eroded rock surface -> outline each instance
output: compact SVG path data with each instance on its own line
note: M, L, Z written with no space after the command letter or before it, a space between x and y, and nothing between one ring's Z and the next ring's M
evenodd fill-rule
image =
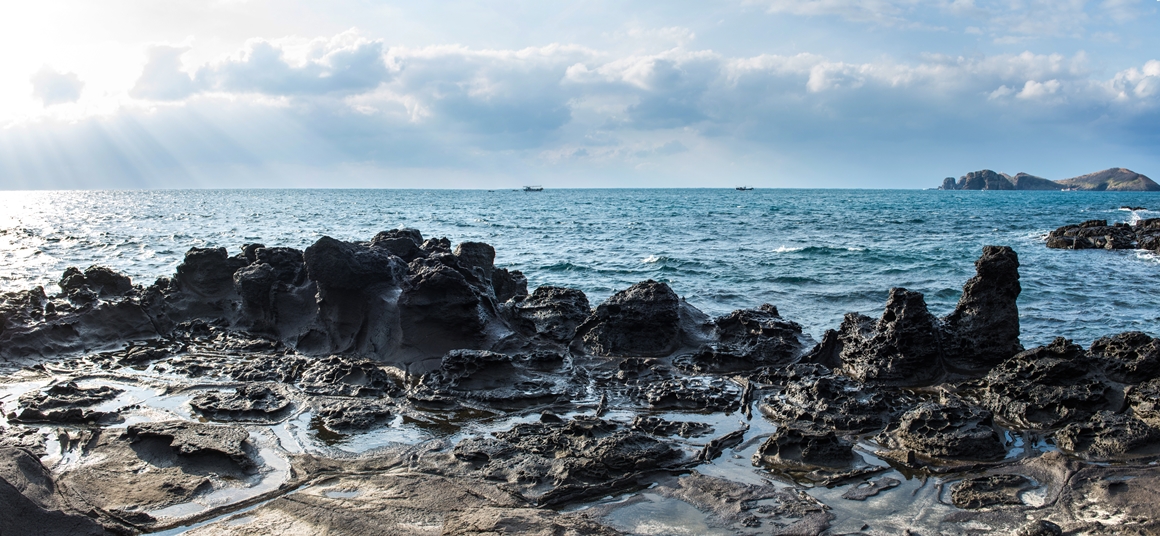
M677 295L667 284L649 280L637 284L615 294L595 309L590 316L578 329L577 336L585 350L595 355L608 356L665 356L676 350L680 342L680 301Z

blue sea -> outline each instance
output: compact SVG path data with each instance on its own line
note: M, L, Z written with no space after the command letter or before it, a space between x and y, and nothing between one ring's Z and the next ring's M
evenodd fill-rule
M952 310L984 244L1011 245L1020 255L1023 292L1019 299L1023 344L1032 347L1062 335L1086 346L1096 337L1134 329L1160 336L1160 257L1143 251L1066 251L1046 249L1043 236L1058 226L1095 218L1126 222L1160 216L1160 193L762 189L747 191L718 189L549 189L542 192L465 190L212 190L0 192L0 290L11 291L42 285L51 293L66 266L109 265L145 285L172 272L190 247L224 246L236 254L246 242L305 248L323 235L351 241L367 240L383 229L417 227L427 237L489 242L497 249L497 265L523 271L531 286L558 285L582 289L595 305L617 291L644 279L664 280L692 304L713 316L770 302L816 337L839 324L845 312L857 311L877 318L891 286L922 291L932 312L941 317ZM1121 210L1126 205L1151 210Z

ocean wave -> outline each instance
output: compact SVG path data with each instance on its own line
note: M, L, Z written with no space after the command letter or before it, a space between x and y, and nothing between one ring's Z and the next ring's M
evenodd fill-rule
M783 245L772 251L775 253L797 252L807 249L806 247L788 247Z

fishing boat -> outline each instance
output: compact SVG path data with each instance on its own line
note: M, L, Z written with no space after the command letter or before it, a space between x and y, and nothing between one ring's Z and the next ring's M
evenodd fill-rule
M754 189L753 187L749 186L739 186L734 189L741 191L749 191Z
M544 188L541 186L524 186L522 191L529 192L539 192L543 191Z

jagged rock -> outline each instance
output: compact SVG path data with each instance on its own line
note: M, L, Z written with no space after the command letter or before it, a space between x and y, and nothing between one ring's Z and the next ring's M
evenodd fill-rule
M359 290L381 283L396 284L404 277L405 269L403 264L387 251L367 246L340 241L326 235L304 250L303 257L309 278L317 283L322 290Z
M82 272L74 267L67 268L60 280L59 285L64 293L72 298L87 290L97 297L123 296L133 288L130 278L107 267L94 265ZM86 296L77 301L91 301L91 297Z
M1132 411L1133 416L1155 427L1160 428L1160 377L1130 388L1127 395L1128 404Z
M443 357L440 367L424 375L412 396L421 400L474 400L496 403L541 400L559 397L566 393L568 377L561 374L534 370L521 360L496 352L473 350L453 350Z
M490 285L494 269L495 249L488 244L477 242L464 242L457 245L453 253L460 265L472 273L480 280Z
M925 402L904 413L892 435L899 447L932 457L941 458L979 460L991 460L1003 457L1006 452L1003 442L994 426L991 412L978 407L970 406L958 400L951 400L946 403Z
M527 284L527 279L521 271L517 270L510 271L505 268L498 268L493 271L492 277L493 287L496 299L500 303L507 302L513 298L526 296L528 295Z
M75 382L70 381L53 385L41 391L35 391L24 394L17 400L22 410L9 418L13 420L28 423L40 422L51 423L91 423L103 419L107 413L85 409L85 407L95 405L115 398L124 391L108 386L88 388L79 388Z
M1014 536L1062 536L1063 534L1061 527L1053 522L1045 520L1038 520L1030 523L1021 528Z
M254 461L246 451L247 441L250 434L243 429L235 426L222 426L180 421L166 421L162 422L148 422L129 425L124 434L133 442L155 438L165 441L181 456L193 456L205 454L224 456L243 469L250 469L255 466Z
M571 340L575 336L577 327L582 324L591 312L588 300L581 290L549 286L540 286L530 296L516 297L509 305L508 309L513 327L528 337L538 336L551 341L565 343Z
M623 536L623 533L595 522L583 514L558 513L551 510L531 508L503 508L488 507L475 508L449 514L443 525L442 536L498 536L506 534L521 534L529 536Z
M373 237L370 243L372 247L384 250L391 254L400 257L405 263L427 254L419 247L424 243L423 238L419 230L411 228L405 228L380 232Z
M984 246L982 255L975 263L977 274L964 285L962 295L954 311L944 319L945 334L942 340L945 365L958 371L974 375L981 375L994 366L1023 350L1019 340L1019 318L1016 300L1021 291L1018 269L1019 265L1017 254L1008 246Z
M753 464L758 465L796 469L808 469L817 467L828 468L842 468L851 465L856 459L851 442L840 438L833 431L817 432L786 426L780 428L761 445L753 456Z
M1023 505L1020 494L1024 491L1035 487L1031 480L1021 475L1013 474L1000 474L972 478L963 480L952 487L951 498L953 504L959 508L970 509L976 509L994 506L1011 505Z
M1160 451L1160 431L1140 420L1126 415L1113 413L1109 411L1099 411L1085 421L1071 423L1054 434L1055 444L1064 450L1093 460L1112 460L1134 455L1154 454Z
M233 292L233 273L247 264L245 256L230 257L225 248L198 248L194 247L187 252L183 261L176 269L175 280L183 290L189 291L204 298L216 299Z
M1089 350L1090 354L1102 359L1106 375L1113 381L1132 384L1144 382L1160 376L1160 339L1153 338L1141 332L1127 332L1100 338L1093 342Z
M820 366L797 365L790 371L784 391L779 394L768 395L759 405L760 411L768 418L783 425L793 424L800 427L808 427L814 430L833 430L843 433L868 433L882 429L889 423L892 404L885 391L877 389L865 389L864 385L846 377L830 373Z
M603 356L665 356L676 350L680 341L680 300L668 285L647 279L615 294L599 306L577 330L577 337L583 347L592 354Z
M374 402L361 399L327 399L316 403L315 412L318 417L326 428L333 431L346 433L364 431L383 423L393 416L389 406L380 402Z
M335 396L376 396L386 394L397 394L398 386L394 379L374 362L367 360L336 355L308 361L302 369L300 383L303 391L311 394Z
M1102 380L1093 360L1088 359L1082 348L1063 338L1058 338L1049 345L1028 350L1009 359L993 369L983 380L987 386L982 398L983 404L1006 420L1028 428L1045 429L1088 418L1095 412L1108 409L1118 409L1123 401L1122 394Z
M956 184L954 189L959 190L1015 190L1015 185L1005 176L990 170L982 170L971 172L961 177Z
M717 342L704 345L695 353L678 358L677 367L693 373L725 373L743 371L766 365L786 365L799 358L802 352L803 333L800 324L781 318L777 308L770 304L764 304L756 310L738 310L716 319L714 323Z
M1118 223L1109 226L1106 220L1089 220L1076 225L1069 225L1061 227L1049 233L1046 244L1048 248L1065 249L1132 249L1136 247L1137 237L1135 230L1126 223Z
M712 430L712 426L704 423L685 421L677 422L669 421L657 416L637 416L632 423L631 429L658 436L671 436L675 435L686 438L697 437L707 434Z
M433 369L447 352L457 349L481 349L487 339L486 327L491 315L485 308L480 295L462 273L436 259L419 258L409 264L410 283L399 299L403 349L412 373L423 373Z
M838 357L844 373L860 381L895 386L912 386L929 385L941 377L943 373L940 355L940 337L937 320L928 311L922 294L895 287L890 292L883 314L878 321L856 313L847 314L837 335Z
M678 378L648 383L639 387L640 395L651 409L707 410L730 412L739 408L741 390L735 383L719 378L698 378Z
M0 359L26 362L35 358L52 357L79 351L97 351L119 347L127 340L157 338L157 326L133 295L111 296L107 299L97 299L95 292L92 300L75 307L62 300L54 302L45 295L42 286L28 291L0 293Z
M638 485L638 478L649 472L673 470L680 466L683 457L680 451L650 436L626 429L624 425L589 417L578 417L564 423L519 423L510 430L493 433L494 438L472 437L460 441L452 450L454 458L471 466L471 472L491 481L507 482L509 486L519 489L521 494L541 506L560 506L585 499L613 494Z
M201 393L189 402L193 409L215 420L224 421L267 421L276 420L287 413L291 405L290 400L282 389L275 384L248 383L236 388L233 393L211 392Z
M303 371L313 360L298 356L290 355L282 356L259 356L245 362L232 364L226 367L222 371L224 375L231 377L238 381L263 382L296 383L301 377Z

